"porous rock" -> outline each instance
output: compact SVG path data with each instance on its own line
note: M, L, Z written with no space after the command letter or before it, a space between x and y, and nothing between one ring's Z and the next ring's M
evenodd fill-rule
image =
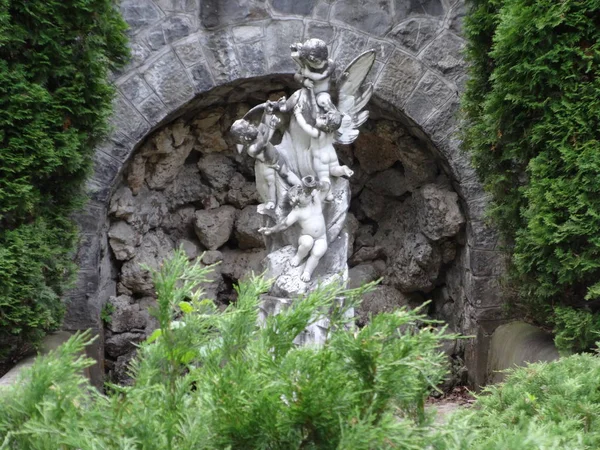
M229 240L232 232L236 214L236 209L231 206L226 205L221 207L209 210L200 210L195 212L194 219L194 226L196 234L201 243L207 248L211 250L216 250Z
M142 236L136 232L134 228L124 221L120 220L111 224L108 234L110 246L117 260L124 261L131 259L135 253L135 247L140 244Z
M261 248L265 246L263 235L258 232L258 229L262 226L263 218L257 211L256 206L248 206L239 213L235 222L235 229L234 234L238 242L239 249Z
M429 239L436 241L446 237L450 237L457 234L465 220L458 203L458 195L454 192L442 188L434 184L427 184L415 192L415 202L417 210L417 217L420 229Z

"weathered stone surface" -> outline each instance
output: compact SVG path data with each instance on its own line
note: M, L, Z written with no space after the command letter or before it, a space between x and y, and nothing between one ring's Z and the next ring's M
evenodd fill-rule
M416 121L423 124L429 116L438 108L442 107L445 102L450 98L453 92L444 82L430 71L428 71L421 80L413 93L406 103L406 112Z
M242 183L235 185L231 185L230 189L227 193L227 202L239 209L243 209L247 206L257 204L259 200L255 185L254 183L246 182L245 179Z
M359 162L361 169L370 174L390 168L399 158L395 143L375 133L361 132L354 145L354 155Z
M243 68L239 61L234 47L233 40L229 33L225 31L219 31L207 35L203 35L201 41L203 45L208 64L216 82L220 84L225 82L232 81L242 76Z
M373 281L377 279L379 275L378 271L375 265L371 264L360 264L356 266L349 269L349 278L348 289L357 288L369 282Z
M182 239L178 241L177 246L178 248L182 247L186 254L189 260L193 260L197 258L200 253L200 247L194 242L190 240L186 239Z
M235 208L228 206L223 206L218 208L210 210L202 210L196 211L194 218L194 227L197 235L201 243L207 248L211 250L215 250L220 247L229 240L232 232L236 214Z
M110 204L109 213L117 217L125 220L139 231L144 233L151 229L159 226L168 213L168 209L165 198L162 192L152 191L143 186L136 198L134 198L129 188L125 187L120 188L113 196Z
M113 102L113 114L110 121L110 124L119 130L123 134L135 142L139 141L147 132L150 127L148 123L144 119L141 114L126 101L124 97L118 95Z
M466 222L458 204L458 195L454 192L443 189L434 184L427 184L415 192L415 204L417 208L417 218L420 229L428 238L434 241L440 240L444 237L450 237L456 235L462 225Z
M272 0L272 6L275 12L280 13L296 15L301 15L306 16L311 15L315 5L316 0L305 0L301 1L293 0Z
M191 203L204 206L210 203L211 189L202 182L197 166L192 165L185 165L172 182L167 187L164 192L168 202L169 208L173 209L186 204Z
M137 73L120 84L119 88L125 97L127 98L135 104L138 104L149 96L153 93L152 89L146 84L142 77L141 78Z
M469 221L467 227L467 242L471 247L476 248L490 250L495 249L499 238L498 232L493 228L484 222L480 221Z
M409 306L410 298L393 287L389 286L377 286L374 291L368 293L364 296L361 304L356 310L357 318L357 322L360 326L364 326L369 322L369 318L378 314L386 312L391 312L403 306Z
M386 282L394 286L404 292L412 292L419 291L428 292L432 290L438 277L439 271L441 264L441 255L439 250L433 245L420 233L405 235L401 247L394 249L392 254L388 253L388 264L385 276Z
M121 296L109 298L109 304L112 305L113 310L108 321L108 328L115 333L119 333L136 330L140 331L146 328L148 315L147 311L140 310L140 305L134 302L133 298L122 295Z
M269 66L269 72L276 73L294 73L296 70L296 65L290 57L290 45L299 41L299 36L302 36L304 25L302 21L298 20L283 20L281 21L272 21L266 28L266 37L264 42L265 48L265 54L268 55L267 62Z
M128 353L136 349L136 345L145 339L145 333L138 333L124 332L126 333L116 334L108 338L105 342L105 350L108 355L114 358Z
M245 208L239 213L235 222L235 229L234 234L238 242L239 249L261 248L265 246L264 237L257 231L263 224L263 218L257 211L256 206L252 205Z
M395 0L396 21L409 15L419 15L440 16L444 16L444 8L441 0Z
M194 142L191 136L186 138L182 145L178 147L171 147L169 152L157 158L149 164L146 164L146 182L151 189L163 189L174 180L182 169L185 161L192 149Z
M189 239L196 239L196 237L193 225L196 207L190 206L180 208L173 212L167 215L162 225L174 239L188 238Z
M400 46L414 53L417 53L435 38L441 27L442 22L438 20L420 18L407 20L396 27L387 35Z
M150 0L123 0L119 5L119 9L123 17L130 27L131 32L132 34L144 27L150 25L158 20L161 16L160 11Z
M215 264L222 261L223 260L223 256L222 252L215 250L209 250L205 252L202 258L202 263L206 264L207 265Z
M190 67L196 64L206 62L201 48L199 39L197 35L194 35L173 45L173 47L177 55L185 67Z
M364 50L366 50L366 46L368 42L368 38L363 34L357 33L344 28L339 28L334 45L333 54L336 65L335 76L339 77L348 64Z
M307 23L306 28L305 36L312 38L320 39L326 42L329 49L333 45L336 28L329 23L315 22L312 21Z
M424 62L430 66L440 71L446 77L452 80L456 80L463 76L465 72L466 64L463 54L465 45L465 41L452 33L448 32L444 32L425 50L422 57Z
M502 252L498 251L483 250L468 248L468 262L470 270L474 276L488 277L491 276L500 276L506 273L508 260L508 256Z
M162 23L164 34L165 39L168 44L172 43L192 33L195 29L194 25L192 21L189 17L183 16L171 16Z
M460 106L458 99L451 99L441 108L428 119L424 126L424 129L439 147L448 137L451 133L455 132L458 124L458 114Z
M198 161L198 167L202 175L208 182L211 186L218 190L224 190L228 187L236 172L231 159L226 156L221 154L212 153L204 156Z
M266 255L266 250L262 249L258 250L251 250L245 251L234 249L223 249L222 253L223 259L220 267L221 269L221 273L234 282L236 282L247 276L252 272L257 275L263 272L262 261Z
M163 231L159 229L145 234L137 252L134 258L124 263L121 270L121 282L126 288L130 289L133 293L152 296L154 293L154 286L149 272L141 267L142 264L154 269L158 269L163 261L172 255L173 248L173 244L169 237L165 235Z
M230 151L230 148L223 136L220 125L217 123L210 127L202 130L198 134L198 148L204 153L226 152Z
M252 43L246 43L238 44L238 51L240 62L244 72L245 76L250 77L263 75L267 73L266 68L267 65L263 47L263 41L257 41Z
M148 46L152 50L157 50L166 45L166 43L162 26L159 24L154 27L148 31L145 35L145 39L144 39Z
M382 215L386 206L386 201L384 197L365 187L360 195L359 199L361 208L367 217L374 220L378 220Z
M252 42L257 41L262 39L264 35L264 29L262 26L250 25L242 25L233 27L232 31L234 38L236 42Z
M157 94L164 104L169 108L173 109L180 106L193 97L194 93L194 89L186 73L184 68L174 52L169 52L150 65L144 74L144 78Z
M124 221L119 221L112 224L108 232L109 239L109 243L117 260L124 261L131 259L135 253L135 247L141 243L141 235L136 232L135 229Z
M253 19L257 19L265 17L266 13L263 6L260 2L256 3L249 0L202 0L200 3L200 16L202 25L206 28L210 29L219 27L223 25L230 25L234 23L242 23Z
M383 248L378 246L363 246L356 251L349 260L348 263L352 266L366 262L372 261L381 258L385 255Z
M140 191L144 183L145 178L145 174L146 168L145 169L146 158L140 153L136 153L133 158L129 165L126 177L128 186L129 186L133 195L137 195Z
M400 197L408 191L408 186L403 173L399 170L392 168L379 173L378 173L367 182L366 186L374 192L374 193L389 196Z
M151 94L148 98L141 102L138 106L139 111L150 124L155 125L159 123L167 114L167 109L165 105L159 98L156 94Z
M192 78L194 84L195 92L198 93L206 92L215 86L212 75L210 71L205 63L199 63L190 68L190 74Z
M397 50L393 54L384 68L377 82L375 91L377 96L383 98L388 102L396 107L401 108L420 79L425 71L424 66L417 60Z
M438 170L436 162L432 155L423 148L422 144L412 137L408 136L398 140L398 154L404 168L404 172L405 178L410 190L413 190L418 187L435 180L438 174Z
M193 11L196 7L196 1L192 0L155 0L155 2L163 11L184 12L189 11Z
M389 2L372 2L361 0L338 0L333 6L330 18L344 22L363 31L370 33L377 36L383 36L390 29L392 17Z

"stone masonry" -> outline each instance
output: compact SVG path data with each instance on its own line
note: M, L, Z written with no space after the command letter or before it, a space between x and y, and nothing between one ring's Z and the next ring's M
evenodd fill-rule
M295 68L289 56L289 44L315 36L333 44L333 56L341 69L362 49L375 48L377 59L372 75L375 91L372 103L399 116L410 134L427 143L439 161L460 200L466 221L465 251L455 256L460 263L453 265L455 283L438 296L435 303L439 309L461 306L460 332L477 336L467 345L466 358L471 382L476 385L484 382L489 337L501 319L502 296L498 287L498 278L503 272L503 258L497 247L497 233L483 222L487 198L455 134L457 127L458 96L465 82L464 40L461 35L461 24L466 9L462 0L122 0L119 8L130 27L131 62L122 72L114 74L114 83L118 88L111 136L96 150L94 174L87 186L91 201L77 219L81 228L81 244L77 257L81 268L77 287L73 291L64 327L68 330L91 328L101 335L100 312L104 302L116 292L115 275L108 246L108 202L122 175L123 167L138 146L154 131L190 111L201 110L224 100L229 103L245 100L252 92L232 88L232 83L264 79L272 74L291 75ZM434 236L444 232L433 227L429 232ZM418 201L431 201L425 192ZM162 177L159 167L157 181Z

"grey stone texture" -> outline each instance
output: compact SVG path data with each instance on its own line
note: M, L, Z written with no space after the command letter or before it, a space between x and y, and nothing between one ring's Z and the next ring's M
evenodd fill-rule
M134 250L157 262L160 258L147 242L153 232L155 241L163 228L172 244L182 239L196 239L192 222L195 213L228 205L239 210L257 203L251 192L251 177L240 181L231 146L215 127L228 127L236 114L222 114L199 135L194 143L171 146L187 148L170 162L164 154L142 154L137 150L155 130L180 114L246 98L262 99L260 90L272 74L292 75L297 68L289 56L289 45L315 35L333 44L332 54L338 65L337 74L361 51L372 47L379 53L372 77L375 87L373 103L403 119L398 131L364 128L352 151L355 174L351 180L354 212L359 220L385 220L390 199L401 199L428 184L435 184L440 170L447 172L459 197L454 200L467 221L454 236L436 241L405 221L395 225L395 238L406 241L409 234L418 245L397 250L398 258L388 258L380 231L371 234L358 230L351 260L355 264L380 262L403 269L393 285L400 286L403 280L436 293L441 282L432 274L437 270L446 273L445 317L457 320L455 330L477 335L476 344L466 346L465 358L475 374L482 373L480 344L484 346L501 316L497 312L503 301L496 281L503 271L496 231L486 224L483 212L488 201L454 133L457 127L458 96L465 82L464 39L460 34L465 8L463 0L452 3L440 0L196 0L124 0L118 5L130 27L131 63L113 78L119 92L111 122L114 131L96 151L94 173L87 188L95 208L92 215L78 215L82 238L77 257L83 268L77 288L73 291L67 319L69 330L97 326L100 307L116 284L110 264L111 255L130 258L130 243L118 247L116 229L110 244L106 217L126 223L143 240ZM129 275L119 289L149 293L147 279L133 265L139 254L125 261ZM230 263L226 274L220 269L218 279L230 282L246 265ZM196 168L180 166L198 150L204 153ZM211 165L205 158L213 154L226 157ZM286 84L268 80L275 93ZM198 174L203 182L193 186L188 183ZM428 141L425 153L416 141ZM367 197L380 198L367 206ZM482 380L478 375L472 375L474 383ZM193 150L183 158L189 144ZM455 260L445 263L454 252ZM127 183L118 186L121 176ZM410 269L416 274L410 282Z

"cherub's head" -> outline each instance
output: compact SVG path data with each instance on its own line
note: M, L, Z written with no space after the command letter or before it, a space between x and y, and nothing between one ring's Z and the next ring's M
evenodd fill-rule
M311 204L313 199L312 196L313 191L318 188L318 184L314 177L310 176L307 176L302 179L302 185L295 185L290 188L288 192L288 198L290 203L292 207L298 206L303 207L307 206Z
M253 125L245 119L239 119L234 122L231 127L230 132L234 138L236 143L246 145L250 143L255 141L258 135L258 131L257 127Z
M302 44L295 44L291 49L297 51L299 57L307 64L314 68L318 69L322 68L327 64L329 55L326 43L320 39L313 38L308 40Z
M331 133L339 129L341 125L342 119L342 115L338 112L334 111L330 111L324 114L317 116L315 124L316 128L323 131L327 133Z

